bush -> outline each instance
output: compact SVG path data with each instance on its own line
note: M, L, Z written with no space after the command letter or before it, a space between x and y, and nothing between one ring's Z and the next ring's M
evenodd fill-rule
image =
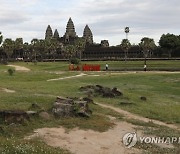
M80 63L80 60L77 58L71 58L70 61L71 64L76 64L76 65Z
M15 70L11 68L10 69L9 67L8 72L11 77L15 72Z
M0 63L4 65L8 65L8 64L7 60L1 60Z

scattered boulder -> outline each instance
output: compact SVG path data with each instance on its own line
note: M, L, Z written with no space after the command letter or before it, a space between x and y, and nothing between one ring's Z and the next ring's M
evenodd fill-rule
M84 101L88 102L86 103L90 103L94 104L94 103L93 99L92 99L88 97L84 97L83 100Z
M122 96L124 94L115 87L112 89L112 92L117 96Z
M140 98L141 100L146 101L148 99L144 96L141 96Z
M89 117L91 113L90 108L89 110L88 102L77 98L69 98L57 97L56 101L53 105L52 112L56 117L60 117L73 116L78 116Z
M100 85L88 85L84 87L80 87L80 90L87 93L89 97L90 96L94 95L92 96L101 95L103 97L112 98L118 96L122 96L123 94L122 92L115 87L111 89L112 88L106 87L104 87Z
M130 102L121 102L118 104L126 106L127 105L134 105L134 103Z
M48 113L44 111L39 113L39 117L45 120L50 120L50 116L49 113Z
M37 103L33 103L29 108L29 110L37 110L35 111L40 110L42 109Z

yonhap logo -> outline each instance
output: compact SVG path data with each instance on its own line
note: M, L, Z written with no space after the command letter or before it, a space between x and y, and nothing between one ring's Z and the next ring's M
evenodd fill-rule
M175 144L180 144L180 137L174 137L176 136L168 137L162 137L150 136L146 136L142 137L141 135L138 139L136 132L131 132L133 133L126 133L123 137L123 144L129 148L130 148L136 145L137 141L139 141L139 143L144 144L142 143L149 144L168 144L166 145L177 143Z
M134 133L126 133L123 137L123 141L124 145L125 145L129 148L133 147L137 142L138 141L136 132L132 132Z

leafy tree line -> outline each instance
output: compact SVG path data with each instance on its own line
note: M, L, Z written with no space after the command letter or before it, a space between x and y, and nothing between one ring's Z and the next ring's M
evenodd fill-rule
M10 39L12 38L7 38L3 40L3 36L1 32L0 33L0 58L3 59L16 59L21 58L32 61L47 59L65 58L69 59L73 58L77 58L81 59L83 52L85 49L86 43L84 39L80 38L76 39L74 44L69 44L65 45L60 42L55 38L47 39L32 39L31 43L23 42L23 38L18 38L14 40ZM167 33L169 34L163 34L160 39L159 42L159 46L155 46L154 39L146 37L142 38L140 43L137 45L141 50L142 54L143 54L145 59L152 56L152 55L156 57L180 57L180 36ZM130 41L127 39L123 39L120 45L119 46L124 53L124 56L126 60L128 56L128 51L130 51L133 45L131 45Z

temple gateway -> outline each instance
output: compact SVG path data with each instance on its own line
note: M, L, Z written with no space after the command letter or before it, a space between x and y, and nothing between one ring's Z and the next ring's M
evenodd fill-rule
M65 45L69 44L73 44L76 39L81 38L83 37L86 41L86 47L82 54L82 58L87 59L104 59L108 58L109 59L124 58L124 51L118 45L116 46L109 46L109 44L108 40L100 40L102 41L98 44L99 43L94 43L93 38L93 34L91 30L88 25L85 26L82 37L79 37L76 33L74 24L71 18L70 17L67 23L65 34L63 36L59 36L58 30L56 28L54 32L53 32L51 27L49 24L46 30L45 37L45 39L55 38L63 44ZM142 54L138 46L132 46L128 53L128 57L133 58L137 58L142 57ZM121 41L122 40L118 41L121 42Z

